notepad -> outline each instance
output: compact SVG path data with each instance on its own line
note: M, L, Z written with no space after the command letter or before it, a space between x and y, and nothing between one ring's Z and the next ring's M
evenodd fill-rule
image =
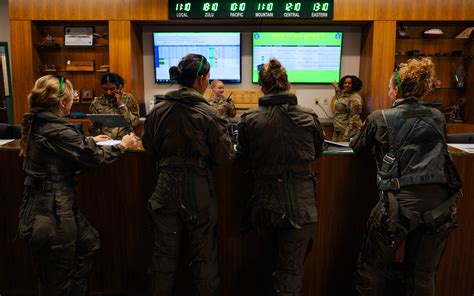
M122 141L118 140L109 140L105 141L98 142L95 144L102 146L112 146L120 143Z
M7 144L14 141L13 139L0 139L0 146L3 145Z

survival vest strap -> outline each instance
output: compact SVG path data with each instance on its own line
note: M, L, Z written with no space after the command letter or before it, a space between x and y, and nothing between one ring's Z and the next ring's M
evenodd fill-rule
M382 110L382 115L387 128L389 150L384 156L382 160L378 174L378 184L379 190L397 190L404 186L416 184L416 180L413 175L399 176L401 168L396 167L397 163L398 163L402 147L406 145L410 134L420 120L425 122L438 132L432 119L433 115L432 111L428 109L414 110L408 110L404 108L399 108L402 109L401 114L404 119L397 126L393 126L390 121L388 112L399 112L401 111L389 110ZM443 179L439 172L435 172L435 179ZM411 140L407 143L410 144Z

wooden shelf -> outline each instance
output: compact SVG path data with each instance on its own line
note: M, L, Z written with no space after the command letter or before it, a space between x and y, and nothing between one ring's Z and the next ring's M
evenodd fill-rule
M101 44L90 46L67 46L60 44L49 45L39 44L35 44L34 47L38 49L42 49L46 50L46 49L50 50L57 49L57 50L64 49L92 49L90 50L101 48L108 48L108 44Z

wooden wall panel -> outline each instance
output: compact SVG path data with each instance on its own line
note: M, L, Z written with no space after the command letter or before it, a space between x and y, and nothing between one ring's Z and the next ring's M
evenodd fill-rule
M474 0L401 0L374 0L374 19L377 20L472 20L474 15Z
M53 0L43 1L21 0L9 1L11 20L27 19L36 20L76 20L80 21L85 20L102 20L125 19L130 19L130 7L129 0L109 0L105 1L97 0Z
M387 95L388 89L388 82L393 70L395 58L396 36L396 21L375 21L364 30L362 43L360 71L364 86L361 93L364 97L365 110L369 112L376 110L390 107L390 102Z
M110 70L119 74L125 79L125 83L124 90L133 94L139 103L144 102L143 69L143 54L141 36L141 31L138 25L128 21L109 21L109 54Z
M141 26L132 23L130 28L131 32L131 81L130 79L132 93L138 101L139 103L144 102L144 83L143 60L143 46L141 30Z
M14 123L20 123L24 114L28 109L28 104L27 97L33 85L35 76L33 70L33 46L31 28L31 21L10 21L11 49L12 81L12 86Z
M111 72L115 72L122 76L125 80L124 91L130 92L131 88L131 84L129 83L131 80L131 66L130 62L131 56L131 47L130 43L131 39L130 25L130 21L109 21L109 58L110 68Z
M374 17L374 0L354 0L350 1L346 0L334 0L334 20L372 20Z
M362 113L362 117L365 118L372 110L372 102L371 93L372 83L371 79L372 67L372 54L374 46L373 41L373 24L365 26L362 31L361 42L360 67L360 72L359 77L363 83L363 87L360 93L364 99L364 104Z
M130 5L130 14L132 20L168 20L168 0L131 0Z

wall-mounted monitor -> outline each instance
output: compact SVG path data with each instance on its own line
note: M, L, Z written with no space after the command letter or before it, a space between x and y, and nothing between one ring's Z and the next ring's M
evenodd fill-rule
M241 82L241 32L153 32L155 78L155 82L160 83L167 83L171 82L169 78L169 68L172 66L177 66L182 57L190 53L201 54L207 58L211 66L211 80L217 79L229 83L237 83Z
M334 81L339 81L341 69L342 43L342 32L253 32L252 78L252 82L258 83L258 66L268 62L271 56L278 59L286 69L290 83L330 83Z

